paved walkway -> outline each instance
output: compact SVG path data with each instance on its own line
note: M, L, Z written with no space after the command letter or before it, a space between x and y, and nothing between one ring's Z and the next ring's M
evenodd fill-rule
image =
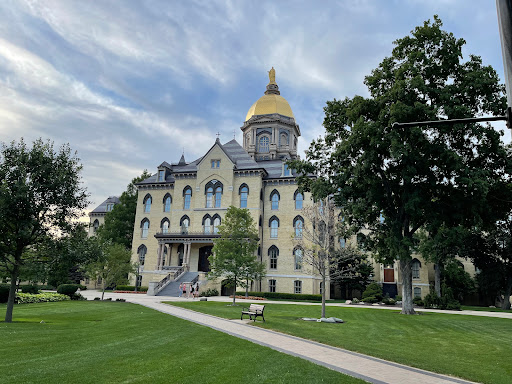
M399 384L403 383L428 384L438 384L471 383L464 380L434 373L338 348L265 329L248 325L247 321L229 320L161 303L161 301L184 301L188 299L173 298L160 296L155 297L138 294L123 294L107 293L105 297L125 297L127 301L145 306L167 314L200 324L217 330L273 349L284 353L305 359L326 367L351 376L359 378L371 383L388 383ZM97 291L83 291L83 295L89 298L99 296ZM215 301L230 301L226 298L219 298ZM482 316L478 311L472 311L475 315ZM275 303L284 304L280 301Z

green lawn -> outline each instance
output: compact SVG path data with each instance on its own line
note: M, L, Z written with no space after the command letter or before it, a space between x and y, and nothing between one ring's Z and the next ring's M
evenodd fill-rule
M315 382L338 383L363 383L358 380L298 358L286 355L235 337L140 306L127 303L88 301L77 302L68 302L17 305L14 310L14 323L0 323L0 383L179 383L311 383ZM0 305L0 316L5 317L5 305Z
M461 306L461 309L464 310L480 311L497 312L511 312L511 310L506 310L499 308L494 308L478 306Z
M266 304L265 313L266 324L259 320L254 324L258 326L340 347L431 371L447 374L479 382L508 384L512 382L512 364L507 360L512 354L512 320L495 318L433 313L426 313L414 316L401 315L398 311L363 308L327 307L327 316L341 317L346 324L331 324L301 321L301 317L320 317L320 306L273 304ZM171 304L230 319L239 318L242 304L248 307L249 303L240 303L240 307L233 307L217 302L172 302Z

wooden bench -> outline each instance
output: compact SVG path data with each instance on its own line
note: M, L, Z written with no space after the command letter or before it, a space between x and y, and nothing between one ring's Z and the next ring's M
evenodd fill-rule
M256 304L251 304L249 308L243 308L241 315L241 320L243 319L243 315L249 315L250 319L251 320L255 321L257 316L261 316L264 322L265 322L264 316L263 314L265 306Z

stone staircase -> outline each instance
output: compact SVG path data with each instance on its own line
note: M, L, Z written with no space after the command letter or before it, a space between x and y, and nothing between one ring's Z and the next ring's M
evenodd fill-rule
M198 278L198 272L186 272L179 278L175 281L170 282L170 283L157 294L157 296L167 296L178 297L179 295L178 291L180 283L185 283L189 284L195 282Z

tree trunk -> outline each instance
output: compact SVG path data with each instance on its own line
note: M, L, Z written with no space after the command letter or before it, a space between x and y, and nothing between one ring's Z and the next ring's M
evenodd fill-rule
M506 281L506 285L504 295L504 299L502 303L501 304L501 308L507 310L511 308L510 298L512 289L512 276L509 275Z
M407 260L400 260L400 270L402 282L402 314L416 314L413 307L412 286L412 268L411 262L413 262L409 259Z
M247 278L246 280L246 288L245 297L248 298L249 281ZM236 287L235 290L236 292Z
M322 313L321 317L325 318L326 317L325 304L325 297L326 289L325 280L326 282L325 274L322 274L322 287L323 285L322 294Z
M105 284L105 279L102 279L102 295L101 300L103 301L104 299L105 287L106 289Z
M442 264L438 262L437 264L436 262L434 267L435 273L435 286L434 286L436 294L440 297L441 297L441 272Z
M5 322L10 323L12 322L13 309L14 305L15 297L16 293L17 283L19 272L19 265L16 263L13 268L13 270L11 276L11 281L8 300L7 305L5 317Z
M233 295L233 299L232 306L233 306L237 305L235 304L236 294L236 279L235 277L234 284Z

